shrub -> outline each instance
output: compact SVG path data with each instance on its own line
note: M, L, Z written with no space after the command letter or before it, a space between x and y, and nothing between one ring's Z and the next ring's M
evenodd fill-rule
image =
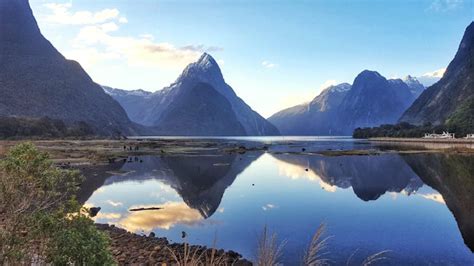
M109 264L113 262L107 250L107 237L97 230L90 219L81 213L81 207L74 198L77 186L82 179L78 171L63 170L55 167L47 154L39 151L33 144L25 143L13 147L8 153L6 157L0 164L0 265L9 264L30 264L50 262L54 264L73 264L88 265Z

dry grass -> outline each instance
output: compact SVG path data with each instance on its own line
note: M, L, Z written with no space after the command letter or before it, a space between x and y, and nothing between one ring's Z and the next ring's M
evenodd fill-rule
M385 251L378 252L369 256L362 261L361 265L364 266L372 265L379 261L388 259L387 255L386 257L385 255L391 251L389 250L383 250ZM354 264L351 264L353 258L358 251L357 249L355 252L353 252L346 262L346 266L353 265Z
M256 265L261 266L272 266L280 264L280 260L282 256L284 247L286 242L279 242L275 233L270 234L266 225L264 226L263 234L259 237L258 241L256 257Z
M217 236L215 236L213 241L213 245L210 249L194 247L190 246L185 239L184 244L184 248L183 252L175 251L168 247L167 248L173 258L175 265L180 266L218 266L233 265L235 261L230 261L225 252L219 252L217 248Z
M202 265L201 259L204 253L205 252L200 252L199 248L194 248L194 251L193 248L186 242L184 242L184 249L182 253L181 252L175 251L168 247L166 247L175 261L176 265L179 266L191 266Z
M390 252L389 250L385 250L371 255L365 259L362 263L363 266L373 265L375 262L388 259L388 257L384 256L389 252Z
M309 266L328 265L330 260L324 258L329 252L325 251L327 247L327 242L330 237L324 237L326 230L326 224L321 224L318 228L313 236L309 246L306 251L303 258L303 265Z

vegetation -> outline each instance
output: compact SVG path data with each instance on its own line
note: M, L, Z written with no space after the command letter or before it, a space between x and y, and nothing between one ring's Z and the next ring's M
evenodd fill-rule
M94 135L94 131L86 122L78 122L67 125L61 120L52 119L47 117L39 118L13 117L0 117L0 139L32 137L51 138L78 137Z
M108 249L108 237L97 230L92 222L74 199L74 195L77 189L77 184L81 181L81 177L77 171L63 170L54 166L48 155L37 150L33 144L25 143L16 146L10 150L6 157L0 164L0 265L11 264L40 264L51 263L55 265L75 264L80 265L108 265L114 263Z
M280 265L283 249L285 245L285 242L279 242L275 233L269 234L267 226L265 226L261 237L259 238L257 250L256 265L261 266L267 266ZM305 251L301 265L308 266L330 265L332 264L331 260L325 257L330 253L326 251L330 237L325 237L326 232L326 228L325 224L321 224L316 231L312 238L307 250ZM387 259L386 254L391 251L385 250L371 255L366 258L359 264L365 266L372 265L376 262ZM346 260L346 265L354 265L353 258L358 250L357 250Z
M266 225L265 226L262 234L258 239L256 259L256 265L263 266L269 266L278 265L282 256L284 247L286 242L278 242L277 238L277 234L275 233L270 234Z
M460 136L464 136L468 134L474 134L474 97L472 97L462 103L456 110L448 119L446 124L452 131L456 132L456 135Z
M366 128L358 128L354 130L353 135L354 138L366 138L383 137L406 138L419 138L423 137L425 133L435 133L440 134L444 132L444 131L454 133L456 137L463 137L474 132L474 123L469 121L472 121L473 117L469 120L463 111L462 115L457 115L445 125L433 125L429 123L419 126L414 125L404 122L393 125L382 125L378 127Z

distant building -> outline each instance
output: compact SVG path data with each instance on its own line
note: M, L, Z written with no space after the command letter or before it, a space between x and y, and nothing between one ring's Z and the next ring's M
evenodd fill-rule
M453 139L455 138L455 134L454 133L444 132L441 134L429 133L425 133L424 137L422 138L429 139Z

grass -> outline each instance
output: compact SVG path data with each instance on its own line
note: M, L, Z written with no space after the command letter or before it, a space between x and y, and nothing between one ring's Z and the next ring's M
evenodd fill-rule
M262 235L259 237L257 245L256 265L261 266L271 266L280 264L280 260L282 256L284 247L286 243L278 241L276 233L269 233L267 226L265 225Z
M320 265L325 265L329 264L329 260L324 258L329 252L326 252L328 239L331 237L324 237L326 230L326 224L321 224L316 231L311 240L310 244L305 253L303 259L303 265L313 266Z
M270 234L266 225L265 224L262 235L258 238L257 253L255 260L255 265L262 266L282 265L282 261L281 261L286 241L281 242L277 239L277 235L274 233ZM305 266L309 266L332 265L333 263L327 257L328 253L328 241L332 236L326 236L326 224L321 224L312 237L307 249L304 254L301 265ZM386 255L391 251L386 250L378 252L367 257L359 264L365 266L374 265L378 262L389 259ZM346 265L360 265L352 260L358 251L357 250L346 260Z
M217 248L217 235L215 235L213 243L213 247L209 249L205 248L195 247L191 246L186 240L185 237L183 252L176 251L166 246L174 261L176 266L216 266L233 265L234 263L233 261L229 261L229 259L224 252L219 252Z

